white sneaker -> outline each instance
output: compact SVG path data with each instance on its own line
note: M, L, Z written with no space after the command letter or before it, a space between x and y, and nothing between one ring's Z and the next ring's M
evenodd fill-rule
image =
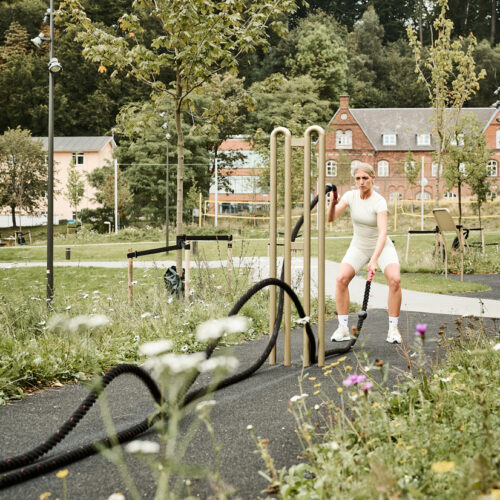
M396 343L401 344L402 340L401 335L397 326L392 324L389 328L388 333L386 340L389 343Z
M331 341L335 341L338 342L351 340L351 339L348 328L342 325L339 325L338 327L332 335L331 337Z

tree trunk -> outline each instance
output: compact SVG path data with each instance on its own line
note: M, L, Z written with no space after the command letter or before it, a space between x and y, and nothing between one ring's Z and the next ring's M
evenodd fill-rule
M12 223L15 232L16 226L16 207L11 205L11 207Z
M494 47L496 38L496 8L497 0L492 0L491 3L492 3L491 20L491 33L490 42L492 47Z
M181 105L182 103L182 84L179 71L177 72L176 87L177 85L175 104L175 120L177 136L177 187L176 220L176 235L179 236L183 234L183 185L184 163L184 141L182 127ZM176 251L176 268L179 275L182 275L182 249Z
M423 0L419 0L419 40L422 45L423 43ZM496 0L492 0L494 1Z
M458 203L459 215L458 224L461 225L462 221L462 214L461 195L461 182L458 182Z

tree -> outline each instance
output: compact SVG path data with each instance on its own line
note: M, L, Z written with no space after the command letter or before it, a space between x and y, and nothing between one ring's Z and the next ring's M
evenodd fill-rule
M87 16L78 0L65 0L60 7L76 25L82 28L78 38L84 45L83 55L89 59L100 64L101 71L105 71L107 66L112 66L151 86L153 100L159 104L169 96L174 102L175 125L177 134L177 204L176 226L177 236L183 233L184 133L182 123L182 112L188 103L191 93L218 72L236 70L238 57L268 43L266 33L269 25L283 32L285 27L281 16L296 9L296 2L292 0L174 0L168 1L138 0L132 4L132 13L121 16L119 23L122 33L116 34L95 25ZM178 251L176 262L178 270L182 268L182 252ZM150 30L153 25L157 32Z
M420 171L420 166L416 162L412 151L408 150L406 157L404 168L404 171L406 179L411 188L414 188L418 183L418 178Z
M297 27L290 34L290 38L294 39L295 51L288 57L287 64L291 76L308 75L318 83L319 93L320 98L329 100L338 103L338 96L346 90L347 58L347 51L343 37L346 33L344 29L331 17L322 12L317 12L300 21Z
M81 174L78 170L73 157L70 163L68 173L68 177L66 185L66 197L70 204L71 208L73 208L75 213L75 219L78 220L78 208L80 203L84 196L85 184Z
M481 206L487 199L490 187L486 166L492 154L492 150L488 149L486 145L486 139L483 133L482 126L473 115L464 115L459 122L455 134L456 144L450 146L448 156L449 160L448 164L448 168L445 173L449 179L449 186L454 182L459 187L459 224L461 224L461 186L465 181L471 189L472 193L476 195L476 199L478 211L479 223L481 227Z
M294 136L301 137L308 126L315 124L325 127L331 117L331 109L328 101L322 100L318 97L319 91L317 82L307 75L286 79L281 75L274 75L274 77L265 82L255 84L249 89L255 100L255 109L249 112L247 124L248 131L253 137L256 150L263 160L263 172L259 180L259 185L265 189L269 188L269 137L274 127L283 126L289 129ZM303 150L294 149L292 155L292 203L302 202L304 197L303 188ZM284 167L282 155L279 155L277 163L278 177L283 180L284 174ZM278 180L278 203L283 203L284 197L284 187L282 182ZM314 160L311 164L313 168Z
M451 131L454 130L463 105L479 88L479 80L485 77L484 69L476 74L473 53L477 43L475 38L471 33L466 40L460 38L452 42L451 36L454 24L445 16L448 9L448 0L438 0L440 11L438 18L434 21L433 26L437 33L437 37L426 52L417 37L415 30L409 25L407 31L410 44L413 50L416 65L415 70L419 79L426 87L433 110L433 122L434 134L437 139L435 146L435 156L438 166L442 165L443 154L448 146ZM435 202L439 205L440 187L440 166L437 170L435 189Z
M16 209L30 213L39 207L46 194L48 169L46 162L46 155L41 142L32 140L30 132L19 128L13 129L8 129L0 138L0 207L10 207L12 216L12 224L16 228Z

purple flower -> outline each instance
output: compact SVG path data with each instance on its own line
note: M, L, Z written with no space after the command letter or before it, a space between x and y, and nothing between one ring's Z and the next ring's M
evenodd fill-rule
M343 381L343 384L348 387L348 386L361 384L362 383L366 381L366 376L364 375L353 374Z
M366 392L373 387L373 383L372 382L368 382L364 384L363 389Z
M416 330L415 335L418 336L424 337L427 329L427 324L423 323L418 323L416 326Z
M356 385L358 382L358 376L357 374L353 374L343 381L343 384L346 386Z

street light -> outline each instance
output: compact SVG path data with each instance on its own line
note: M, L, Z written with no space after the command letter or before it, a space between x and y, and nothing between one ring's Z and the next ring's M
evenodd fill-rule
M166 136L165 134L166 140L166 247L170 246L169 245L169 141L171 137L168 131L168 121L166 121L162 124L162 128L166 130ZM168 117L168 107L166 112L159 113L161 117ZM168 249L166 253L168 256Z
M44 24L49 24L49 37L42 33L31 40L34 45L41 48L44 41L49 41L49 65L48 63L49 83L48 126L48 174L47 195L48 201L47 242L47 302L49 307L53 299L54 282L53 279L53 218L54 212L53 208L54 184L54 113L53 78L55 73L61 72L62 66L53 54L54 28L54 13L53 0L50 0L50 5L45 14L43 21Z

